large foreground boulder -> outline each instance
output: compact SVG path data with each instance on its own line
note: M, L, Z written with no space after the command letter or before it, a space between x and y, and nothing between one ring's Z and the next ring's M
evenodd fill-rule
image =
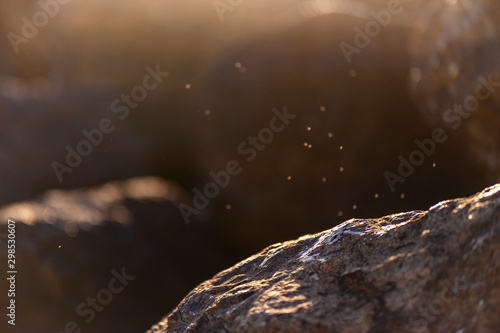
M498 332L500 305L500 183L470 197L442 202L425 211L413 211L387 216L377 219L352 219L321 233L303 236L297 240L276 244L222 272L197 287L162 321L148 332L396 332Z

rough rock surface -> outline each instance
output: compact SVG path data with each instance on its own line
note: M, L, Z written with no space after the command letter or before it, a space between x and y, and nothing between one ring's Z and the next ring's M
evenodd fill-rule
M334 228L317 234L304 236L296 240L274 245L222 272L197 287L162 321L148 332L374 332L443 332L466 333L498 332L500 307L500 183L470 197L442 202L425 211L415 211L387 216L377 219L352 219Z
M83 332L133 332L144 331L164 314L163 305L173 308L189 290L227 265L222 264L206 234L203 226L195 223L187 226L175 205L185 193L174 183L153 177L143 177L121 182L109 182L99 187L67 191L55 190L47 192L37 200L12 204L0 209L0 259L3 268L7 261L7 219L16 221L16 286L17 322L14 331L21 333L44 332L64 332L67 323L73 320ZM122 268L126 275L134 277L122 291L114 294L110 300L98 292L108 288L108 283L113 277L113 269L122 274ZM102 299L105 304L99 303L92 319L88 298ZM0 289L7 294L8 287L6 278L1 278ZM4 294L0 299L0 305L5 310L8 299ZM8 332L3 328L7 320L1 320L0 332ZM77 313L77 307L82 303L87 304Z

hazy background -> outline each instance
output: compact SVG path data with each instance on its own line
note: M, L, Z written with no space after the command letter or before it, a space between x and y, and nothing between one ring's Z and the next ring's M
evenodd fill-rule
M190 289L220 270L272 244L327 229L352 217L367 218L409 210L425 209L441 200L472 194L499 180L500 162L498 144L498 91L457 131L444 124L441 113L473 92L479 76L498 75L498 5L488 0L480 2L401 1L402 11L348 62L340 48L341 42L354 43L355 29L373 20L370 10L387 10L389 1L295 1L289 0L225 2L178 0L86 1L74 0L60 5L57 13L16 51L7 37L10 32L22 36L23 16L31 22L41 7L37 1L0 1L0 170L0 204L4 206L2 215L28 225L19 229L18 252L21 257L30 242L37 257L26 256L19 268L20 311L14 332L37 332L62 331L67 320L78 318L74 310L78 303L107 285L112 267L132 267L133 274L142 277L104 310L92 324L81 326L84 332L142 332L170 311ZM103 213L94 222L107 227L89 229L76 234L62 215L52 224L42 215L43 207L69 207L94 200L95 192L57 192L58 196L38 197L48 190L82 188L140 176L157 176L172 182L164 186L161 180L143 183L172 189L177 195L133 197L119 186L121 207L130 213L133 223L121 225ZM211 179L208 173L223 170L229 160L238 160L243 170L187 225L178 210L180 201L192 206L193 187L201 190ZM51 165L55 160L64 163L67 145L74 148L84 137L81 131L94 129L105 116L117 127L60 183ZM405 158L417 148L413 140L430 138L434 128L443 128L449 137L392 192L383 174L387 171L397 173L399 154ZM143 82L147 67L158 67L171 74L122 120L110 109L113 101ZM238 151L238 145L268 126L274 109L284 109L297 117L248 163ZM30 202L13 211L12 203L31 200L42 206L39 211ZM55 251L59 242L65 241L66 254L61 258ZM232 9L219 15L213 4L225 4ZM33 212L29 221L10 212ZM82 262L74 259L80 252L89 257ZM37 266L52 277L37 276ZM71 207L76 222L82 215ZM61 199L65 197L76 199L67 204ZM446 28L448 22L455 22L454 28ZM129 232L137 237L121 237Z

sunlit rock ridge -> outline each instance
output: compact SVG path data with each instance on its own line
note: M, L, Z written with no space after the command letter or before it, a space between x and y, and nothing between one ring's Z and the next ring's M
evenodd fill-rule
M492 332L496 332L500 321L497 315L500 308L500 183L470 197L445 201L435 205L427 211L413 211L391 215L376 219L351 219L329 230L295 240L270 246L257 254L216 275L196 288L166 317L147 332L353 332Z

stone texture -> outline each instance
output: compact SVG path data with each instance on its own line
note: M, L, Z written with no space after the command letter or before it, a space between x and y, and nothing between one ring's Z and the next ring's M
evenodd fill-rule
M413 211L387 216L377 219L352 219L321 233L304 236L296 240L270 246L259 253L214 276L197 287L163 320L147 332L353 332L426 332L493 333L498 331L500 306L500 184L491 187L471 197L445 201L433 206L427 211Z
M7 260L7 231L6 224L8 219L16 221L16 290L17 320L14 332L64 332L66 323L74 321L83 332L131 332L144 331L164 314L164 306L173 308L191 288L224 267L219 256L213 249L212 241L205 236L206 232L204 226L196 223L186 226L176 206L185 194L177 184L154 177L143 177L120 182L109 182L99 187L67 191L55 190L47 192L37 200L11 204L0 209L0 259L3 268ZM112 269L121 272L123 268L127 274L135 277L121 292L114 294L112 300L99 311L94 311L95 318L91 319L88 312L81 314L75 312L80 303L87 303L88 298L101 297L107 303L106 296L98 295L99 291L108 288L108 283L113 278ZM0 289L8 293L7 279L1 278ZM7 297L0 297L2 309L6 307ZM5 332L6 321L2 320L0 331ZM81 310L89 310L90 305Z
M353 42L355 26L363 28L372 18L368 10L387 8L388 0L367 0L369 8L358 2L309 1L295 0L255 0L241 3L221 23L212 2L176 1L135 2L123 7L118 0L106 2L107 10L96 9L103 3L95 0L68 5L16 55L6 37L0 41L3 52L0 56L0 203L26 200L52 187L76 187L144 174L160 174L180 182L188 188L205 186L210 171L219 171L233 158L242 159L237 150L238 144L268 125L272 108L285 106L299 117L236 176L204 212L207 222L204 237L216 243L218 251L234 262L272 243L325 229L350 217L381 216L397 210L423 209L440 200L477 191L499 177L494 172L498 162L498 97L481 104L481 113L470 118L451 140L447 141L392 193L382 175L397 168L399 154L406 156L416 147L412 140L427 138L435 126L441 126L439 112L429 116L428 100L439 100L440 107L464 98L478 73L484 74L497 66L498 43L495 13L499 7L492 1L401 1L405 9L348 63L338 47L341 42ZM93 153L60 185L49 164L65 157L64 146L79 143L82 128L93 128L103 116L113 116L109 103L142 81L145 66L158 64L172 75L139 106ZM2 34L20 31L23 15L30 17L40 7L37 1L22 3L0 0ZM27 87L32 79L44 78L62 90L50 96L17 96L3 75L19 78ZM71 220L44 225L64 238L76 230ZM91 225L93 210L85 208L81 224ZM37 210L36 220L51 219L50 209ZM32 243L40 244L38 227L30 226ZM429 56L436 54L444 66L429 67ZM111 218L126 218L122 211L109 208ZM418 79L418 68L422 78L410 93L407 82ZM73 314L82 292L66 307ZM61 308L48 306L58 319L63 317ZM417 21L425 28L410 37ZM127 254L130 247L110 237ZM181 292L174 288L172 298L172 307ZM447 72L456 73L456 62L460 70L457 78L450 77ZM473 31L477 41L471 42L466 31ZM109 269L100 276L104 284L109 276ZM87 231L78 229L78 237L87 237ZM86 247L83 242L74 248L77 253ZM348 8L363 8L362 12L349 12ZM93 228L89 240L102 228ZM90 244L107 243L104 237ZM150 213L163 214L161 208ZM78 214L63 215L78 219Z

